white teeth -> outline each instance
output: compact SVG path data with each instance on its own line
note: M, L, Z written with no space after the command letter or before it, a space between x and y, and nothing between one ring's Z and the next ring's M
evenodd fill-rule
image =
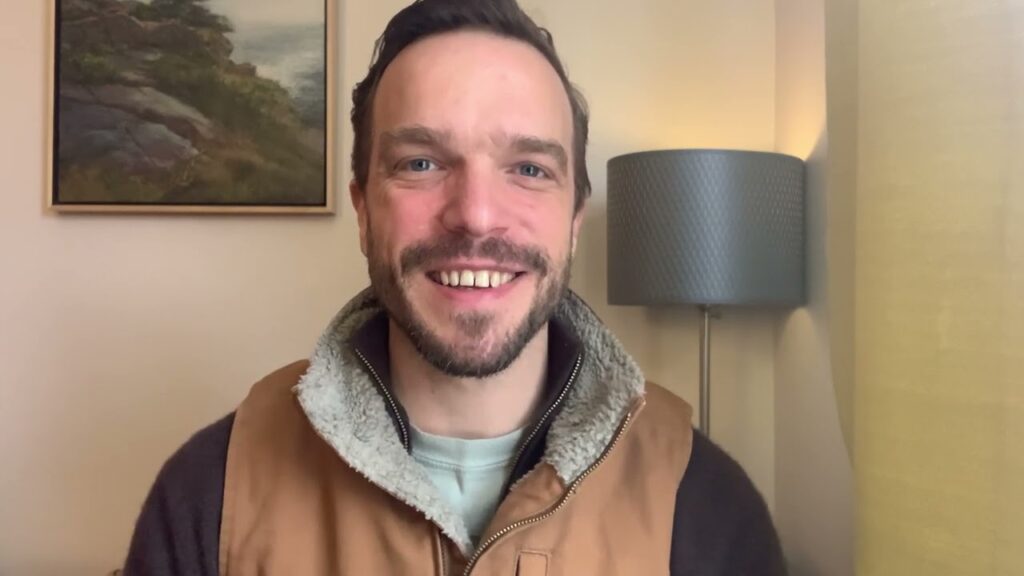
M514 274L510 272L461 270L463 271L445 271L439 272L438 277L439 281L442 285L456 287L496 288L509 282L514 278Z

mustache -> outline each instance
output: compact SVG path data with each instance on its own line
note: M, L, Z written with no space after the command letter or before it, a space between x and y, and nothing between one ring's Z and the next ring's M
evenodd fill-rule
M427 267L434 262L461 257L466 258L486 258L500 264L509 264L527 268L543 276L547 274L551 267L550 260L545 253L539 248L514 244L502 238L492 237L479 242L467 236L461 235L449 235L435 240L420 242L404 249L400 256L400 272L404 276L417 269Z

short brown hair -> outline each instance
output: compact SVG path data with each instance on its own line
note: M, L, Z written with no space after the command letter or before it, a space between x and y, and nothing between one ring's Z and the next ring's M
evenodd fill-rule
M353 89L351 119L354 132L352 167L356 183L365 190L368 178L372 138L372 105L379 82L385 70L401 51L416 41L432 35L463 29L474 29L525 42L540 52L555 70L562 82L570 102L573 120L573 150L575 191L575 211L579 210L590 195L591 187L586 162L589 116L587 104L579 90L569 81L563 65L557 55L550 32L539 26L520 8L515 0L417 0L394 16L375 43L374 54L367 76Z

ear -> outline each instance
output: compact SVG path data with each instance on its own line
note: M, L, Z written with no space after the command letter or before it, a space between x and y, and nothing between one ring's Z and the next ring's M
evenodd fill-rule
M576 213L573 218L572 224L571 249L570 256L575 256L575 252L578 244L578 239L580 231L584 218L584 214L586 206L586 202L585 202Z
M361 189L354 178L349 185L350 198L357 215L359 229L360 249L364 256L368 256L368 245L367 241L368 227L368 220L365 191Z

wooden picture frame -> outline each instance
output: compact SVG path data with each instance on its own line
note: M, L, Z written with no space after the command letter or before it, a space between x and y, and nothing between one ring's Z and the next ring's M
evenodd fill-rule
M282 4L272 0L53 0L51 7L50 101L46 207L57 212L333 214L335 209L336 68L336 0L294 0ZM217 10L238 13L238 23Z

